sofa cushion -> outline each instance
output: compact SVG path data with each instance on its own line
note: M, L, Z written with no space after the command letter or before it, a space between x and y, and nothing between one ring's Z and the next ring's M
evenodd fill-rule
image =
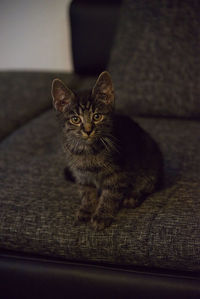
M167 116L171 116L191 118L195 118L200 116L200 107L199 103L200 87L200 57L199 53L200 45L200 20L199 16L200 6L200 2L195 0L170 1L166 0L155 0L151 1L141 0L125 0L121 12L121 18L116 39L111 56L109 68L111 72L116 90L117 98L117 107L125 112L128 111L136 115Z
M48 111L17 130L1 142L0 149L0 248L63 258L74 261L101 262L114 264L133 265L194 271L200 271L200 236L199 232L200 222L200 190L199 181L195 180L200 176L200 166L198 153L200 148L199 138L200 124L194 121L186 121L137 118L139 123L155 136L160 145L165 157L166 185L162 190L148 197L139 208L127 210L123 208L119 213L114 223L108 228L100 232L96 232L88 225L74 225L74 215L80 203L76 186L64 179L63 171L65 160L61 147L59 131L53 111Z
M62 79L67 82L69 86L73 87L77 79L75 75L64 73L59 73L51 72L53 73L31 72L13 72L0 72L0 140L6 136L10 133L16 128L20 126L35 116L47 109L51 106L51 97L50 93L51 89L51 83L53 79L58 77Z

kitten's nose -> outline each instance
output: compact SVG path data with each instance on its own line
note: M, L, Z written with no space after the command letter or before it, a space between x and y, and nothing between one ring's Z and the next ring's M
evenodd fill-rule
M89 136L91 134L92 130L90 131L86 131L87 135Z
M89 136L93 130L92 126L90 124L86 124L84 127L84 132Z
M92 134L93 129L91 128L89 129L85 130L87 129L84 130L87 135L90 136L91 132Z

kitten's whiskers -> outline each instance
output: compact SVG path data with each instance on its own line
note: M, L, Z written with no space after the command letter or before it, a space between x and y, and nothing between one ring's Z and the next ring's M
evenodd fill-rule
M113 151L118 152L119 154L119 150L117 148L115 143L110 138L106 137L101 137L100 139L104 145L108 152Z
M109 151L109 147L108 146L104 140L102 136L100 139L103 144L105 147L107 151Z

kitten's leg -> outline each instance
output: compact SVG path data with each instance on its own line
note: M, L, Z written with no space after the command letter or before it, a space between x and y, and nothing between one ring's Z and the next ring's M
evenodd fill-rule
M95 212L91 220L92 226L97 230L101 230L105 228L106 227L110 226L114 218L114 217L120 208L121 203L123 196L123 194L117 190L105 190L107 189L103 190L101 195L99 199L99 203Z
M94 212L97 206L98 200L97 195L97 190L95 187L91 186L80 185L79 187L79 191L81 196L81 205L78 211L76 216L76 220L81 221L89 221L91 218L91 216Z
M115 216L121 207L123 200L126 196L129 191L129 186L127 173L125 172L114 171L114 172L108 174L105 177L101 187L102 192L100 197L99 200L97 208L91 220L92 226L97 230L101 230L110 225L114 219Z
M150 175L146 175L142 174L140 175L138 175L134 182L133 189L131 192L129 197L124 199L123 202L123 207L128 208L135 208L141 204L147 195L148 195L154 192L156 188L157 182L157 178L155 174Z

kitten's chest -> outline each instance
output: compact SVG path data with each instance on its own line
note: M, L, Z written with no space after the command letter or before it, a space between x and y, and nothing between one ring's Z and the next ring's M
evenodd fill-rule
M83 172L83 171L76 170L75 173L75 175L77 182L86 185L90 185L94 186L98 189L102 188L101 187L102 177L101 172L97 173L95 173L91 171L87 171Z
M75 178L79 183L86 184L90 184L94 185L99 188L101 184L102 178L109 167L109 159L102 154L104 153L99 153L101 154L93 155L79 155L68 157L68 165L73 174Z

